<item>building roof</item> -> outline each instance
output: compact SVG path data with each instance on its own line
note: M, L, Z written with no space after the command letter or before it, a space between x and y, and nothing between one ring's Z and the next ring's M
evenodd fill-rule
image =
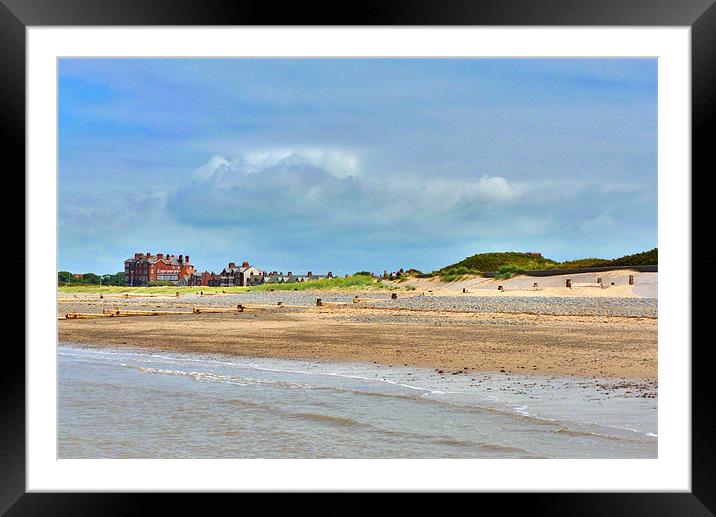
M254 266L250 266L246 267L242 266L241 267L229 268L225 268L222 272L222 274L234 274L248 271L249 269L253 269L257 271L261 271L259 269Z
M165 255L161 258L156 255L145 255L139 258L131 257L125 260L125 262L142 263L148 263L152 264L156 263L161 260L165 263L175 265L192 266L186 259L186 255L182 257L184 258L183 262L179 262L179 257L174 255L169 256Z

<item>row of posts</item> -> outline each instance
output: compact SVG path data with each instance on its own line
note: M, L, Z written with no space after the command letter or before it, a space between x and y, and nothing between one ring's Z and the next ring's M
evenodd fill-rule
M629 275L628 280L628 284L630 285L634 285L634 275ZM572 287L572 283L571 279L566 279L566 285L567 289ZM599 277L597 279L597 283L601 284L602 283L602 279L603 278ZM536 282L535 284L534 283L535 287L537 286ZM614 285L613 281L611 285Z

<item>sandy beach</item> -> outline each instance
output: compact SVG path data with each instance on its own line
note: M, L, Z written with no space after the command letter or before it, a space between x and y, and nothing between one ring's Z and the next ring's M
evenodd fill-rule
M104 308L187 311L200 306L235 307L237 303L257 304L244 312L66 320L58 321L60 342L80 344L89 347L104 346L142 348L165 351L226 354L253 357L372 363L390 366L411 366L432 368L446 375L464 375L472 372L529 373L643 380L652 386L657 376L657 334L656 301L632 298L586 299L554 298L546 304L541 297L538 305L526 298L429 297L405 296L391 302L385 292L371 303L337 303L319 307L308 305L306 300L349 300L350 296L327 293L267 293L205 297L105 299L68 300L61 295L57 315L73 311L101 313ZM293 297L304 306L296 308L277 305L277 298L290 305ZM365 297L378 295L364 292Z

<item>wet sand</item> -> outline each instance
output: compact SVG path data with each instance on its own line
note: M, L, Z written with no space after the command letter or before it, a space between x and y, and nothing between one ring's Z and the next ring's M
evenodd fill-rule
M256 357L346 362L371 362L391 366L415 366L432 368L445 375L458 375L476 371L485 372L563 375L633 379L637 385L645 383L654 388L657 375L657 318L585 315L573 316L464 311L385 309L348 306L338 307L313 307L297 309L273 307L265 310L223 314L196 314L58 321L59 341L87 346L107 346L196 353L215 353ZM98 308L76 303L59 303L58 314L78 309L87 312L102 312ZM152 307L161 310L187 310L172 300L152 300ZM123 308L136 308L142 301L125 302Z

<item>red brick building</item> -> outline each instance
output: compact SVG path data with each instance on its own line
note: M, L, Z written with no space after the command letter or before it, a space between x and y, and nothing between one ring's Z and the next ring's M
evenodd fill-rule
M129 286L145 286L155 282L169 282L175 284L187 284L196 269L189 263L189 256L180 255L178 256L160 253L153 255L149 253L135 253L133 258L125 259L125 283Z
M196 272L191 275L188 285L193 286L213 286L217 287L220 286L221 276L212 272L205 271L202 273Z

